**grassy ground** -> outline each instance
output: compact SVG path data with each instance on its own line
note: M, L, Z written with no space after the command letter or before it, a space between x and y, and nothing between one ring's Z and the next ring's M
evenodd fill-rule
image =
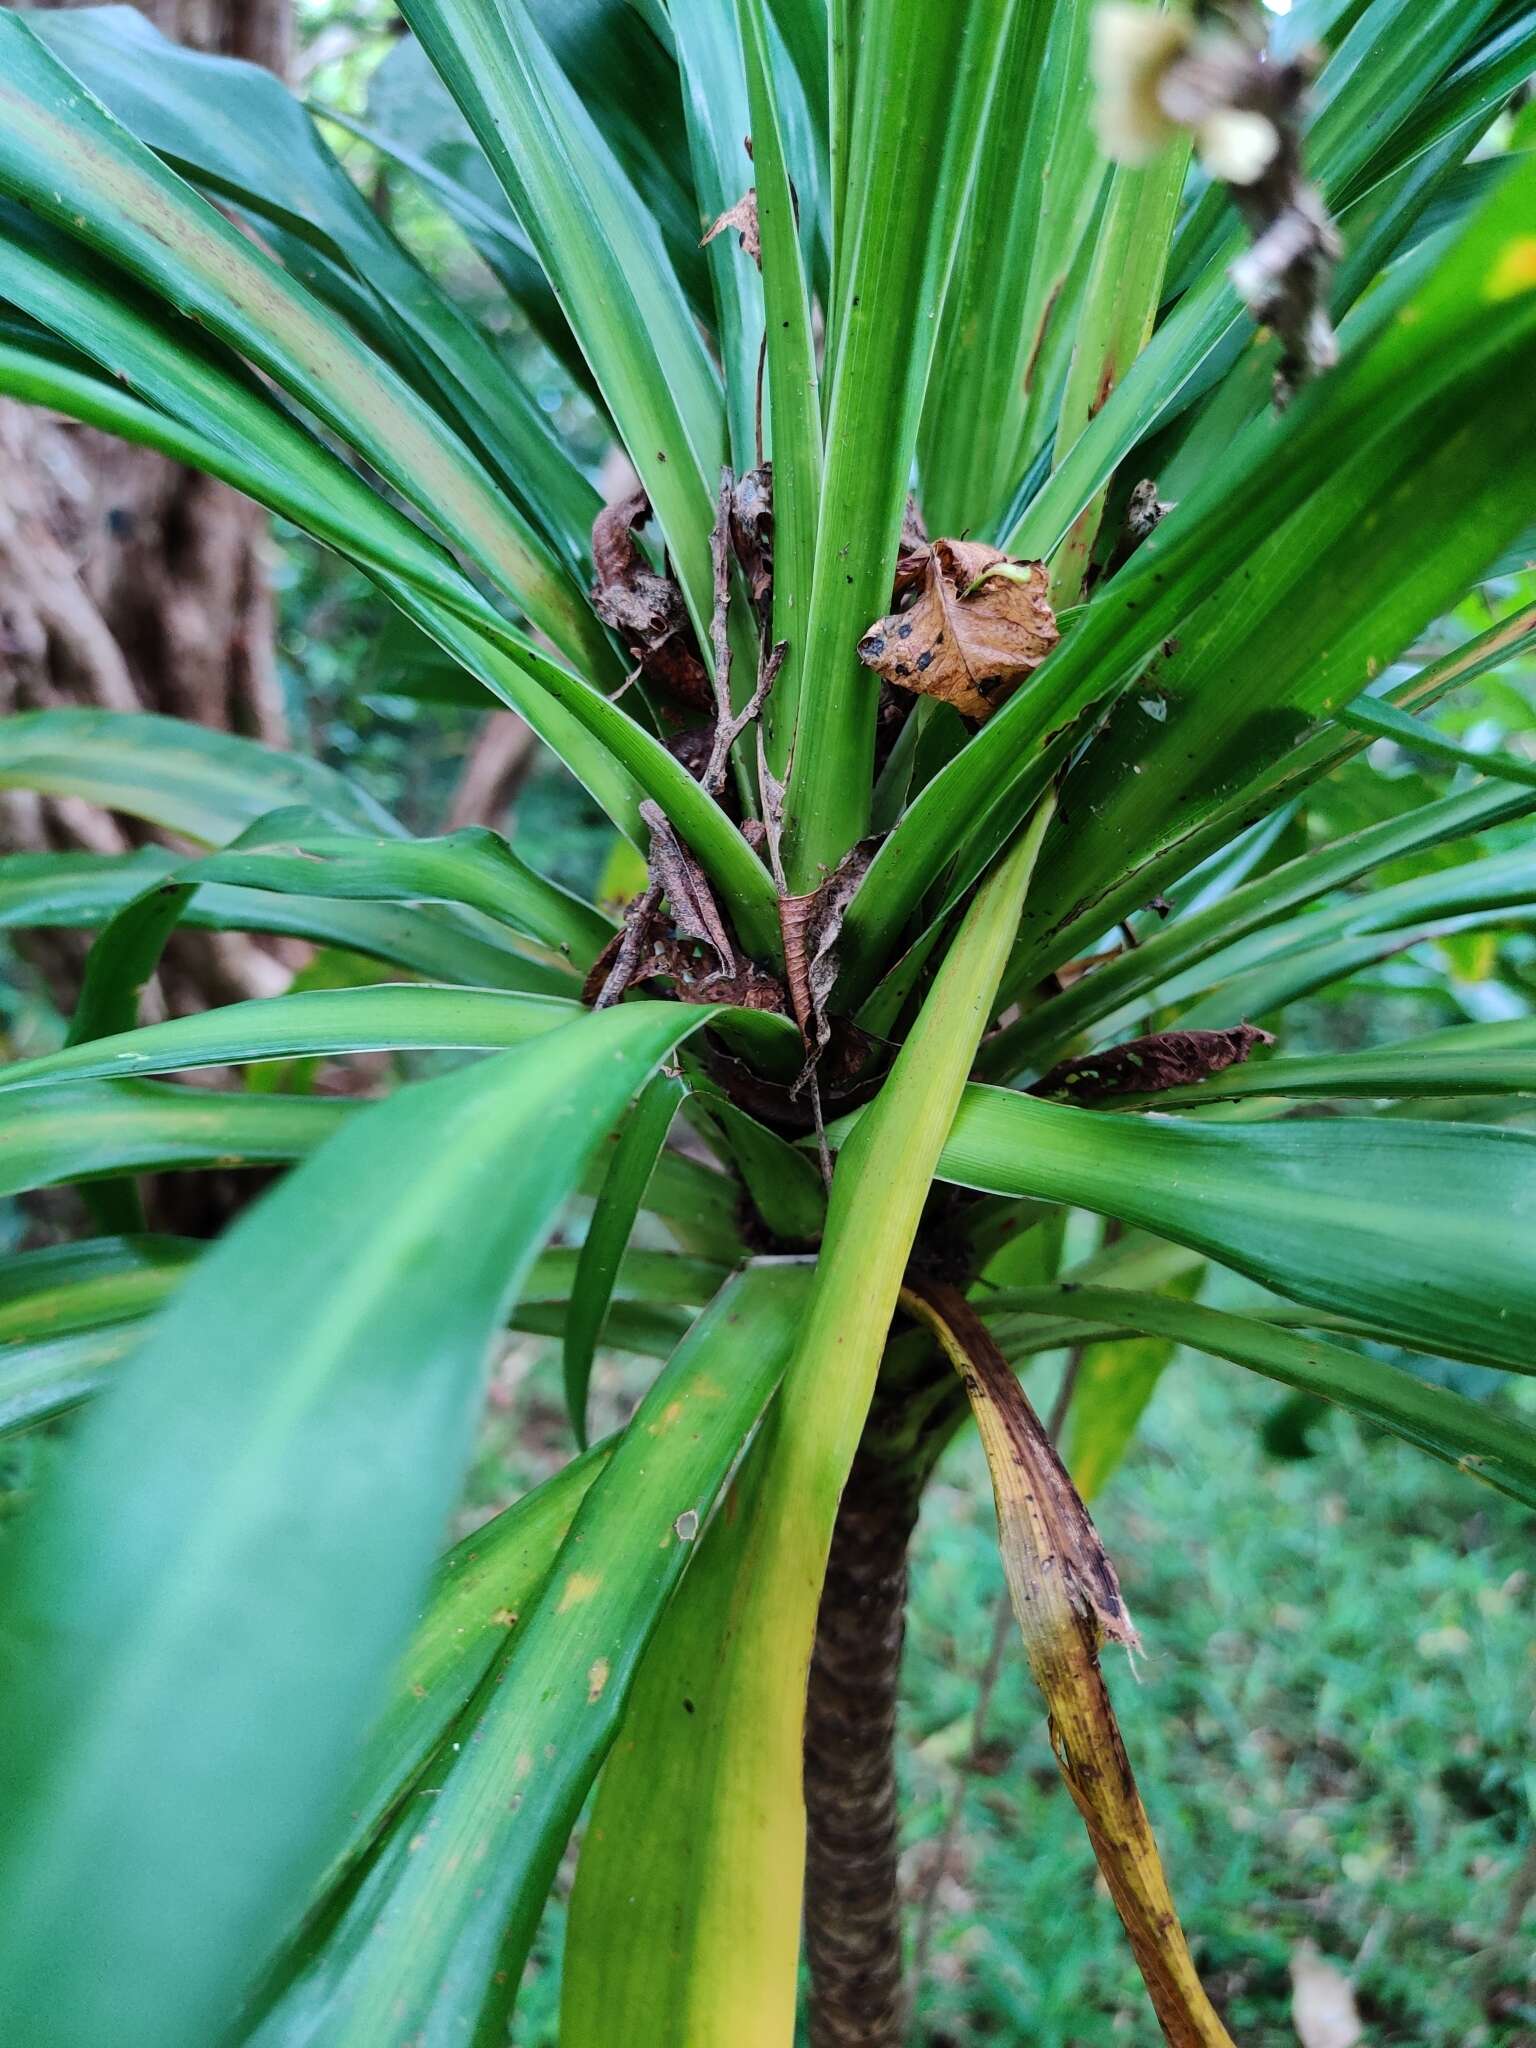
M1530 1515L1450 1470L1337 1416L1312 1433L1316 1455L1296 1463L1268 1457L1256 1435L1277 1395L1231 1369L1188 1360L1165 1374L1135 1451L1101 1503L1100 1520L1147 1648L1136 1678L1118 1658L1110 1682L1200 1966L1242 2048L1294 2048L1289 1958L1307 1940L1355 1979L1367 2042L1433 2048L1536 2048L1536 1907L1500 1935L1536 1823ZM914 2048L1029 2042L1032 2048L1152 2048L1158 2040L1076 1819L1057 1779L1020 1651L1008 1643L981 1747L982 1770L962 1772L1001 1579L984 1468L969 1436L955 1445L930 1493L918 1539L902 1733L909 1895L934 1894L929 1965L912 2032ZM504 1408L488 1432L475 1490L487 1503L561 1455L558 1398L549 1360L532 1344L514 1355ZM555 1910L516 2024L516 2048L548 2048L554 2039ZM962 1817L934 1879L946 1814L963 1778Z

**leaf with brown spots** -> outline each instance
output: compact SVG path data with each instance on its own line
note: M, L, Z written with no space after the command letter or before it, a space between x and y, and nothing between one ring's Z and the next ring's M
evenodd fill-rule
M653 570L634 536L651 518L651 504L643 489L603 509L593 524L592 541L595 580L590 599L599 618L619 635L641 675L673 698L704 710L713 707L712 690L677 581Z
M1273 1035L1246 1023L1219 1030L1177 1030L1140 1037L1091 1055L1061 1061L1026 1091L1036 1096L1087 1104L1122 1096L1152 1095L1174 1088L1196 1084L1248 1059L1255 1048L1274 1044Z
M1018 562L984 544L941 539L901 557L897 582L917 586L911 606L875 622L857 646L860 660L891 684L948 702L966 716L983 720L1050 652L1059 637L1055 616L1046 598L1047 578L1043 564Z
M761 268L762 256L756 193L755 188L749 188L734 205L719 215L701 239L702 247L726 230L735 230L740 238L740 248Z

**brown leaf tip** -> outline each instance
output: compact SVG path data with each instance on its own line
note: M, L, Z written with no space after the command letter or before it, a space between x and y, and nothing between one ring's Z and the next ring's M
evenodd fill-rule
M915 591L906 607L874 622L857 645L861 662L895 686L946 701L966 717L984 719L1045 659L1060 638L1055 616L1047 598L1048 579L1043 563L1020 561L981 543L943 539L902 548L896 580L897 597Z

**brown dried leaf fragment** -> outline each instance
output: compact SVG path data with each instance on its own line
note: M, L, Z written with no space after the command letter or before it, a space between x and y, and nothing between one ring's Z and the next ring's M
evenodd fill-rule
M644 678L680 702L702 709L712 708L713 694L680 588L674 579L653 570L634 536L651 518L651 504L644 490L604 508L593 524L592 541L595 580L590 599L599 618L617 633Z
M639 813L651 835L650 870L653 886L658 884L670 908L672 921L678 937L707 946L717 957L719 974L732 975L736 970L735 953L711 887L700 865L682 844L660 806L649 800L641 804Z
M879 844L877 837L858 842L817 889L802 895L781 897L779 912L791 1009L807 1046L808 1066L813 1066L828 1043L831 1027L826 1008L836 981L839 963L839 945L844 919Z
M580 994L582 1002L596 1011L616 1004L636 980L642 978L642 968L652 943L654 926L661 899L660 886L653 883L627 905L621 930L606 944L589 971Z
M1115 1574L1091 1518L1018 1381L969 1302L951 1285L908 1276L901 1305L931 1331L965 1383L991 1473L1005 1573L1030 1668L1047 1708L1052 1749L1123 1924L1165 2037L1176 2048L1232 2048L1231 2039L1199 1983L1099 1664L1099 1649L1106 1640L1134 1648L1137 1641Z
M734 205L719 215L701 239L702 247L727 230L735 230L740 238L740 248L762 269L762 256L756 190L750 187Z
M1273 1045L1274 1035L1244 1022L1225 1029L1174 1030L1140 1037L1097 1053L1062 1061L1029 1087L1030 1094L1087 1105L1117 1097L1151 1095L1174 1088L1197 1084L1232 1066L1245 1063L1256 1047Z
M915 498L909 495L904 510L893 589L893 603L897 602L906 590L915 587L925 572L931 545L921 511Z
M648 887L628 905L622 928L604 949L583 983L582 1000L594 1008L605 1008L619 1001L631 986L666 979L684 1002L720 1002L782 1013L785 1009L784 989L777 979L737 953L704 871L676 835L660 806L648 800L639 811L651 835Z
M985 719L1021 679L1040 665L1060 638L1046 594L1048 578L1043 563L1021 563L984 544L943 539L900 559L898 579L917 583L917 595L908 609L877 620L858 644L859 659L891 684L945 701L970 718Z
M755 612L765 626L771 606L773 558L772 464L765 461L742 475L733 486L730 516L732 548L744 574Z

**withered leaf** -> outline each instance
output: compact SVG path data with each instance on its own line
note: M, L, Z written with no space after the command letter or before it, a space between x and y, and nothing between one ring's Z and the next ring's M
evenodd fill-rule
M831 1036L827 1005L838 975L840 938L846 914L880 843L873 837L856 843L816 891L780 899L779 912L791 1009L805 1039L810 1065L815 1063Z
M1313 1942L1304 1940L1291 1952L1290 1967L1293 1988L1292 2021L1300 2048L1354 2048L1365 2036L1349 1976L1322 1955Z
M651 834L650 869L653 886L658 884L670 907L672 921L679 937L705 945L716 954L719 973L730 974L736 970L735 954L710 885L701 867L680 841L660 806L649 800L641 804L639 813Z
M732 547L747 583L753 606L760 620L766 621L772 589L772 464L765 461L736 480L733 488L730 514Z
M893 585L893 603L920 580L927 563L931 545L921 511L915 498L909 495L906 502L898 548L898 556Z
M992 1479L1004 1569L1030 1668L1047 1708L1050 1743L1070 1795L1086 1826L1099 1867L1125 1928L1165 2037L1174 2048L1232 2048L1231 2039L1202 1986L1184 1936L1098 1659L1103 1642L1138 1645L1116 1576L1085 1505L1020 1384L975 1310L955 1287L909 1274L900 1296L902 1305L930 1330L964 1381Z
M592 541L595 581L590 597L597 615L618 634L643 676L669 695L689 705L704 709L713 705L712 691L680 588L674 578L653 571L634 535L651 517L650 501L641 489L603 509L593 524Z
M739 235L741 249L761 268L762 257L756 190L750 187L734 205L719 215L701 239L702 247L727 230L735 230Z
M605 1008L620 1000L631 986L660 979L670 981L682 1001L725 1002L743 1007L784 1012L784 989L774 977L737 954L707 878L657 805L647 801L640 810L651 836L648 887L628 905L623 925L591 968L581 995L592 1008Z
M1153 1094L1203 1081L1233 1065L1244 1064L1256 1047L1273 1045L1274 1035L1244 1022L1225 1029L1175 1030L1136 1038L1100 1052L1060 1062L1030 1087L1030 1094L1088 1105L1119 1096Z
M900 559L899 578L916 585L917 595L909 607L875 622L857 646L862 662L894 685L949 702L963 715L986 718L1017 682L1043 662L1060 637L1046 594L1047 578L1043 563L1016 563L1002 552L983 544L941 539Z

